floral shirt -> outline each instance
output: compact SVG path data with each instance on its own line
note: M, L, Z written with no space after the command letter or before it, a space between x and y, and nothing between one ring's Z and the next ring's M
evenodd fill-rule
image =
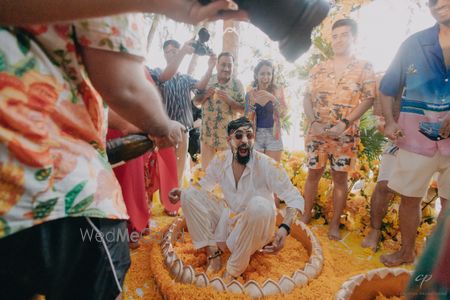
M313 68L310 73L310 81L307 93L310 97L315 115L321 123L328 123L330 127L336 125L339 120L346 117L363 101L375 99L376 93L376 84L375 75L372 66L369 62L361 60L354 59L347 67L339 80L336 78L333 60L329 60L318 65ZM348 135L358 135L358 122L354 122L345 133Z
M226 103L220 100L215 100L208 98L202 107L201 141L207 144L209 146L221 150L227 149L227 144L226 140L227 136L227 127L229 122L237 118L238 114ZM210 80L207 87L208 88L212 87L221 89L227 92L228 96L244 107L244 88L241 82L236 79L231 79L227 84L221 84L218 82L217 75L213 75Z
M35 25L24 28L12 27L0 27L0 112L0 238L43 222L70 216L85 216L124 219L128 218L120 189L105 155L105 137L107 125L106 105L89 80L78 51L79 45L111 51L122 52L143 56L145 36L142 15L123 15L114 17L48 25Z
M425 156L432 157L439 151L442 155L450 156L450 139L441 139L437 138L440 126L440 122L450 115L450 68L446 66L442 48L439 41L440 25L437 25L414 34L404 41L382 80L380 86L380 91L385 95L393 97L401 96L401 106L398 124L403 132L403 137L396 142L399 148Z

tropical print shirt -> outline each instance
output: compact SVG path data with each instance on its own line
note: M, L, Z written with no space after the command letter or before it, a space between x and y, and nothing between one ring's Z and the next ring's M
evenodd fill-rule
M363 101L375 100L376 94L376 78L371 64L366 61L354 58L347 67L340 78L336 78L333 60L329 60L315 66L310 72L310 81L307 89L306 94L311 100L315 116L321 124L326 124L330 128L337 124L341 118L345 118ZM311 143L312 140L326 142L330 140L344 144L352 143L345 148L354 148L353 145L358 142L359 133L358 129L359 123L357 120L345 131L343 135L335 139L315 136L308 133L305 139L305 144Z
M107 126L106 107L102 99L92 86L84 67L78 50L80 45L104 50L129 53L135 55L144 56L144 47L141 43L145 38L143 18L139 15L123 15L114 17L48 25L37 25L24 28L12 27L0 27L0 112L0 238L43 222L70 216L85 216L124 219L128 218L120 189L105 155L105 138Z
M440 27L437 25L414 34L404 41L382 80L380 86L380 91L385 95L393 97L401 95L400 112L398 123L404 133L402 138L398 139L397 144L399 148L422 155L432 157L439 151L442 155L450 156L450 139L437 139L440 126L440 122L450 115L450 68L446 66L442 48L439 41L439 35Z
M202 116L201 141L207 144L209 146L221 150L227 149L227 144L226 140L227 136L227 127L229 122L237 118L238 114L226 103L220 100L215 100L208 98L202 107ZM213 75L208 84L207 89L212 87L226 91L229 97L244 107L245 102L244 97L245 93L243 85L239 80L232 78L225 84L221 84L218 82L217 75Z

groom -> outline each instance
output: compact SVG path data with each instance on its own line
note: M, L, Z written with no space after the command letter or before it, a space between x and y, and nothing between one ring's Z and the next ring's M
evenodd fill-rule
M207 272L216 272L221 268L220 255L225 251L230 251L232 255L228 258L224 280L231 280L244 272L248 265L252 254L261 249L265 252L276 253L282 249L298 210L304 211L304 201L298 191L292 184L287 174L281 165L262 153L256 152L253 148L255 135L252 124L247 118L243 117L230 122L227 129L228 135L227 140L230 150L217 154L208 167L206 173L197 186L192 186L184 190L174 189L170 192L169 197L175 203L181 200L181 204L186 220L187 226L196 249L207 247L208 257L208 267ZM287 204L287 210L283 221L275 234L276 210L273 197L274 193ZM213 193L214 187L219 184L224 195L223 199L216 197Z

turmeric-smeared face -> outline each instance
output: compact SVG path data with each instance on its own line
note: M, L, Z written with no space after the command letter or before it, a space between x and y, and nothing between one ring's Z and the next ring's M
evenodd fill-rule
M243 165L247 164L250 159L255 137L254 135L253 128L249 126L240 127L229 135L228 140L230 146L233 153L234 158L239 163Z

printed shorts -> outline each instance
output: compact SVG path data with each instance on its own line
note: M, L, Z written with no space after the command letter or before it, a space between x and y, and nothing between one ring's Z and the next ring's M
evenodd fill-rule
M307 136L305 139L305 149L307 156L307 167L311 169L323 169L329 160L331 168L335 171L349 172L353 170L355 164L357 159L357 144L355 138L352 136L342 136L339 140L314 136Z

